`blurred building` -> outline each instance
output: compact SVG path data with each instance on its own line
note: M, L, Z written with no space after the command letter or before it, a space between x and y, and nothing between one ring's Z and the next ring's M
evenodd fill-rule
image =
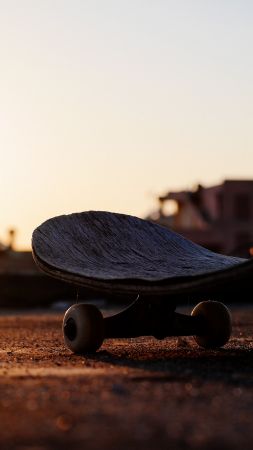
M190 191L169 192L165 195L158 198L159 206L158 210L149 215L148 219L172 229L197 243L214 251L226 254L232 254L245 257L250 257L253 249L253 180L225 180L223 184L207 188L199 185L196 190Z

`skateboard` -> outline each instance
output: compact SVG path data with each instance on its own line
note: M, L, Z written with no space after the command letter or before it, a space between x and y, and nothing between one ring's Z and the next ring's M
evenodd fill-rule
M63 321L63 335L66 346L75 353L92 352L98 350L105 338L131 338L141 336L153 336L158 339L163 339L169 336L194 336L197 343L204 348L220 348L228 342L232 328L230 311L219 299L244 285L252 277L253 261L214 253L186 239L180 235L160 225L132 216L116 213L97 211L90 211L55 217L48 220L34 230L32 238L32 249L34 259L40 269L50 276L99 293L119 299L127 295L133 300L128 306L119 312L108 317L104 317L99 309L92 304L76 303L66 311ZM183 298L186 304L190 300L201 300L189 316L176 312L176 307Z

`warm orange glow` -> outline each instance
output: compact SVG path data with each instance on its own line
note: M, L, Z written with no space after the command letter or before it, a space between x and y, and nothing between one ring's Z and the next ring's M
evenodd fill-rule
M242 3L230 2L230 19L220 28L218 20L227 14L227 2L220 2L218 17L216 7L209 1L208 14L202 14L205 6L196 13L190 2L146 2L134 2L134 15L130 2L89 2L68 2L63 0L59 14L57 2L44 1L41 7L32 7L33 2L23 2L21 9L18 2L5 2L0 15L1 49L0 116L1 125L0 142L0 202L1 208L0 241L6 242L6 230L11 227L18 227L17 247L27 247L34 227L51 216L89 209L101 209L145 216L156 206L148 194L151 190L158 196L164 192L186 189L196 183L202 183L206 186L220 183L225 178L251 178L253 162L252 107L253 102L252 79L252 59L248 57L253 36L251 14ZM213 40L213 29L219 34ZM174 211L168 203L168 214Z

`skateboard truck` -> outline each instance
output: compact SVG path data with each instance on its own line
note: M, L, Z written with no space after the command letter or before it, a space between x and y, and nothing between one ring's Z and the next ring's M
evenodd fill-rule
M114 315L103 318L102 313L94 305L88 304L76 304L70 307L66 312L63 321L63 332L65 343L70 350L77 353L95 352L102 344L104 339L121 338L132 338L142 336L153 336L158 339L163 339L170 336L194 336L197 343L204 348L216 348L221 347L226 344L229 339L231 332L231 316L229 311L225 305L216 301L205 301L198 304L193 310L191 315L187 315L175 312L166 302L160 301L144 300L138 297L128 308Z

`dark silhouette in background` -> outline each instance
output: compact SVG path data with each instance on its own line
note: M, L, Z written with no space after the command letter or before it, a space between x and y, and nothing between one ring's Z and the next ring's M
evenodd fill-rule
M162 196L158 197L159 206L158 210L148 216L148 219L164 226L170 228L197 243L213 251L220 253L248 258L253 254L253 180L226 180L221 185L213 186L208 188L198 185L196 190L189 191L169 192ZM166 207L168 203L173 203L175 211L171 214L166 214Z

